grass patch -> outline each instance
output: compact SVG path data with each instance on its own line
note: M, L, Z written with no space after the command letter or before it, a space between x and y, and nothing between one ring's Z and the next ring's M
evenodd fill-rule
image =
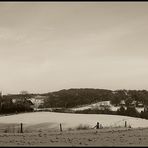
M87 130L92 128L88 125L84 125L80 124L77 128L76 126L76 130Z

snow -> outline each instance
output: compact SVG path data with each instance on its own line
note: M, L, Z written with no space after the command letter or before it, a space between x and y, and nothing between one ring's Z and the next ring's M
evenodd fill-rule
M97 108L101 106L101 105L110 106L111 106L110 103L110 101L103 101L95 103L89 105L85 105L81 107L71 108L71 110L76 111L80 110L84 110L93 108Z
M41 127L52 128L59 128L59 124L61 123L64 129L69 128L74 128L80 125L80 124L84 125L88 125L92 127L94 127L96 124L98 122L104 126L102 127L111 127L124 126L125 122L126 121L127 121L127 125L131 125L133 128L142 127L148 127L148 120L144 119L131 117L114 115L96 114L82 114L64 113L46 112L35 112L31 113L26 113L14 115L5 116L1 116L0 119L0 124L7 123L17 123L15 124L22 123L27 127L28 126L34 126L34 127L38 125Z
M103 106L107 106L110 110L115 111L116 111L121 107L119 106L116 107L110 104L110 101L102 101L100 102L95 103L88 105L86 105L81 107L71 108L72 111L78 111L79 110L80 111L88 109L92 109L96 108L101 109L101 104Z
M136 107L136 109L140 114L142 110L143 111L144 111L144 107Z
M121 107L119 106L114 106L109 102L111 101L102 101L100 102L94 103L89 105L85 105L81 107L79 107L71 108L72 111L80 111L88 109L92 109L96 108L101 109L100 105L101 107L101 105L108 106L108 108L112 111L116 111ZM144 111L144 107L136 107L136 109L140 114L142 110L143 111ZM126 106L125 109L127 108Z

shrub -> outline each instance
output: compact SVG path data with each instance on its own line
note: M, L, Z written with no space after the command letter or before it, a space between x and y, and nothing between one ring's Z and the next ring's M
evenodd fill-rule
M90 126L88 125L84 125L80 124L77 128L76 126L76 130L86 130L90 129Z
M137 111L135 107L134 108L128 107L127 108L126 112L125 112L127 116L136 117L140 117L140 113Z

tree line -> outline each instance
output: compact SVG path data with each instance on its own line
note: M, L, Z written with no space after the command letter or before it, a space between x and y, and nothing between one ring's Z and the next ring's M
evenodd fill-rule
M33 111L32 105L33 105L31 101L30 101L27 99L31 96L27 95L23 95L17 94L19 95L8 95L0 96L0 114L8 114L13 113L28 112Z
M146 90L118 90L114 91L105 89L90 89L86 88L88 89L74 89L62 90L45 94L44 95L48 96L46 100L45 99L44 107L54 107L69 108L84 105L94 103L101 101L111 101L111 104L115 105L113 106L117 106L120 104L121 100L124 100L127 107L132 101L136 101L137 105L139 103L145 104L143 105L148 105L148 91Z
M128 107L132 101L136 101L136 104L141 103L147 106L148 104L148 91L146 90L115 90L115 91L104 89L83 88L79 89L71 89L65 90L65 89L58 91L48 93L40 94L32 94L26 93L9 95L5 95L2 97L0 97L0 113L11 113L20 112L33 111L31 101L30 103L28 99L34 97L35 95L39 95L46 96L46 98L42 107L45 108L57 108L68 109L70 108L93 103L96 103L100 101L110 101L114 106L118 106L120 104L121 100L125 100L125 105ZM125 111L125 112L121 109L117 114L128 115L129 111L130 110ZM99 113L106 113L109 111L96 111ZM136 114L137 117L138 115L132 111L130 111L131 116L132 115ZM141 117L142 116L147 116L146 113L142 113ZM13 99L17 99L17 101L13 103ZM94 111L88 111L91 112L96 112ZM114 114L113 111L112 114Z
M110 110L109 108L102 109L94 108L89 109L81 110L74 111L74 113L89 114L104 114L117 115L128 116L132 117L136 117L141 118L148 119L148 112L146 111L144 111L138 112L135 107L129 107L129 106L126 108L125 109L122 105L117 111Z

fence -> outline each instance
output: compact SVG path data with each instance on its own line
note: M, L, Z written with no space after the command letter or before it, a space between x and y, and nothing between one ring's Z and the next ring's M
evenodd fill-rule
M19 123L21 124L0 124L0 133L23 133L23 123Z
M0 124L0 133L26 133L30 132L37 131L37 127L34 125L33 125L30 127L26 127L26 125L22 123L18 123L20 124ZM106 126L105 127L102 123L98 122L94 123L95 126L91 128L94 129L100 129L105 128L116 127L120 127L131 128L131 126L127 120L121 120L119 121L118 121L112 125ZM63 125L60 123L58 126L58 131L62 132L63 130ZM83 125L82 128L83 130Z
M10 123L12 124L2 124L1 122L0 127L0 133L27 133L41 131L47 130L45 125L45 129L43 125L43 128L40 128L40 124L38 129L38 125L31 125L27 126L27 125L23 123L14 124ZM63 130L63 126L61 123L57 125L57 131L58 131L62 132ZM51 128L50 131L52 131Z

